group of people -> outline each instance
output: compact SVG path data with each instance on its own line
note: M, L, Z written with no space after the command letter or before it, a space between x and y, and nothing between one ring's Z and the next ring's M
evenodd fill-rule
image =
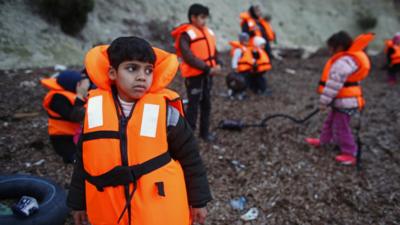
M250 7L248 11L240 14L241 24L241 32L238 36L239 41L231 41L230 44L232 46L231 55L232 56L231 65L233 72L227 76L227 83L232 97L242 100L245 96L244 92L248 88L257 94L267 96L271 95L271 90L268 88L266 76L267 71L271 70L271 58L273 58L270 43L272 42L276 42L276 36L269 22L270 18L267 20L262 17L260 6L256 5Z
M215 141L215 136L210 131L211 101L211 90L214 76L220 74L222 63L218 56L215 33L205 25L210 14L208 7L200 4L192 4L188 11L188 22L173 29L171 33L175 40L176 53L182 62L175 55L151 46L146 40L136 37L119 37L107 45L99 45L89 50L85 57L85 69L81 72L65 71L54 77L41 80L42 84L50 90L46 96L43 105L49 115L48 129L52 145L67 163L75 163L67 204L72 208L75 224L130 224L157 225L162 224L187 225L193 223L203 224L207 214L206 205L212 199L205 168L200 155L194 132L197 128L197 119L200 110L199 136L205 141ZM306 142L315 147L330 143L336 143L342 152L335 159L342 164L355 165L358 148L353 138L350 123L351 116L363 109L365 104L360 83L369 74L370 62L364 50L373 39L374 34L362 34L353 40L347 32L341 31L331 36L326 43L333 55L326 64L319 83L320 107L323 111L330 109L319 138L307 138ZM271 42L277 40L267 19L262 18L259 6L252 6L248 11L241 14L241 31L238 42L231 42L232 68L238 76L246 77L246 85L257 94L269 95L264 75L271 67ZM167 88L179 68L184 79L189 101L185 113L179 94ZM400 35L397 35L387 50L390 67L390 77L399 72L400 58Z

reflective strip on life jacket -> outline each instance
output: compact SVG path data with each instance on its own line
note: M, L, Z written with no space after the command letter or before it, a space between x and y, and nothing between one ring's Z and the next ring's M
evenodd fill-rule
M216 65L216 42L215 35L212 30L207 27L200 29L190 24L184 24L174 30L172 34L175 39L175 47L179 56L182 56L181 51L179 46L179 42L182 34L185 33L190 37L190 49L194 56L205 62L208 66L212 67ZM180 66L181 73L183 77L190 77L197 76L205 72L203 71L192 67L183 60Z
M85 184L87 213L91 224L156 225L161 224L190 225L190 219L184 174L180 164L176 161L171 159L168 152L167 131L167 102L174 101L179 97L175 92L165 89L155 93L148 93L135 103L133 110L130 116L126 118L122 115L115 92L98 89L90 92L84 124L82 139L82 151L83 165L86 172L86 180Z

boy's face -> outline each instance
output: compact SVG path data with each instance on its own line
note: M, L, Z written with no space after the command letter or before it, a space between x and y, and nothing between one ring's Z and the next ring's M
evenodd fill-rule
M262 14L260 6L255 6L254 8L254 12L257 17L262 17Z
M336 48L331 47L333 46L328 46L330 54L332 55L336 55L335 54L340 52L343 51L343 48L340 46Z
M207 22L208 16L206 15L201 14L196 16L194 15L191 16L191 21L194 26L201 28L205 26Z
M111 80L115 82L118 92L119 97L123 100L130 102L135 101L143 97L146 92L150 89L152 83L153 77L153 70L154 66L150 63L142 62L133 60L131 61L125 61L118 66L117 70L111 67L109 71L109 76Z

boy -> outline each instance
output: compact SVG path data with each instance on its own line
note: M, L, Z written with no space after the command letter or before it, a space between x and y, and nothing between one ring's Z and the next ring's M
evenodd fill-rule
M84 224L88 221L93 225L101 224L152 225L170 224L179 225L189 225L191 219L195 222L204 223L207 212L205 206L211 199L205 168L200 157L197 144L189 126L183 117L182 106L178 94L165 88L173 79L178 67L178 62L175 56L158 49L154 49L145 40L135 37L120 37L113 41L110 46L98 46L89 51L85 60L85 65L90 78L99 89L90 92L80 145L81 150L73 175L67 203L73 210L73 217L77 225Z
M357 162L356 155L357 157L358 147L353 137L350 125L351 116L355 114L358 110L362 110L365 104L362 92L361 83L368 75L371 67L369 59L364 50L367 46L374 38L374 34L362 34L353 41L349 34L343 30L331 36L327 41L327 45L332 55L332 56L326 64L319 83L318 92L320 95L320 106L321 110L326 111L329 107L331 110L323 125L320 138L306 138L306 142L311 145L317 147L326 144L332 143L336 144L340 147L341 153L334 159L339 163L345 165L355 165Z
M241 22L241 26L242 32L246 33L251 37L250 44L253 44L253 39L256 37L263 37L266 41L265 47L264 49L270 58L273 58L272 51L271 52L270 42L276 42L276 36L269 22L270 18L267 20L262 18L262 14L261 9L259 5L255 5L250 7L248 11L240 14Z
M52 145L56 152L61 155L65 163L73 163L75 159L76 147L74 140L74 136L80 131L80 124L83 120L85 111L84 107L88 90L90 85L89 79L82 74L76 71L68 70L60 73L57 77L42 79L41 84L50 90L45 97L43 101L43 106L49 115L48 124L48 131Z
M206 141L214 141L216 137L209 132L211 107L211 98L210 93L212 85L212 76L220 73L221 68L220 64L217 60L217 53L215 37L213 31L206 26L206 22L209 15L209 9L202 5L198 4L194 4L190 6L188 13L189 24L183 24L173 30L172 35L175 40L175 46L177 54L182 57L183 61L180 67L181 73L185 80L185 85L187 89L188 101L189 99L186 118L194 131L196 126L198 111L198 105L200 104L201 115L200 116L200 137Z

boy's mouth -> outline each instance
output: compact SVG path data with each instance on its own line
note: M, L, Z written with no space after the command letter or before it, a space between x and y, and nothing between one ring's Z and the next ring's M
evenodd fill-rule
M135 91L142 92L143 92L147 89L146 88L144 85L136 85L131 88Z

